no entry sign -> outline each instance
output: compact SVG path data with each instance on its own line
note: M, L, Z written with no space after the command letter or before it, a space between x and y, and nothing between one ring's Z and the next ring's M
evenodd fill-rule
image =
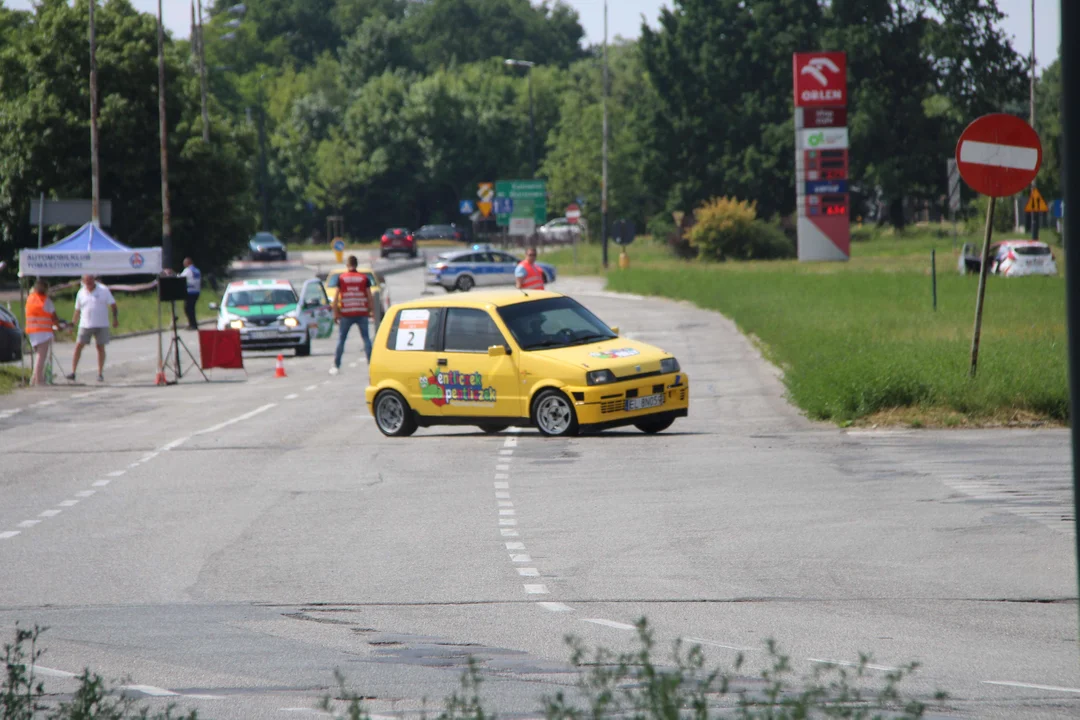
M1041 164L1042 148L1038 135L1027 122L1015 116L1007 114L990 114L975 120L963 131L956 148L956 160L960 174L970 187L979 193L994 197L1005 197L1013 195L1028 187L1034 180Z

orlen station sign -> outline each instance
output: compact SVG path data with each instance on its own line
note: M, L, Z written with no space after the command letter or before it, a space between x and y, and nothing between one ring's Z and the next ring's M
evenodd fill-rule
M800 261L847 260L850 255L850 204L848 190L848 151L846 65L845 52L824 52L795 53L793 57L798 255Z

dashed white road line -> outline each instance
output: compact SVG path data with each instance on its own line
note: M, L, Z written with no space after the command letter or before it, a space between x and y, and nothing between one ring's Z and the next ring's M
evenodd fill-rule
M15 537L19 535L21 531L5 531L0 533L0 540L4 540L9 539Z
M145 685L123 685L120 689L135 691L142 693L149 696L158 697L178 696L178 693L165 689L153 686Z
M318 385L316 383L315 385L311 385L304 388L305 391L312 391L317 389Z
M499 509L499 516L512 516L516 515L516 511L512 508L503 508Z
M538 577L539 573L538 569L529 567L522 567L517 569L518 574L523 577Z
M495 467L496 470L505 472L510 470L510 465L508 464L497 464Z
M51 518L61 514L61 510L50 509L43 512L39 514L39 517Z
M285 396L286 401L287 400L292 400L296 399L300 396L296 393L292 393Z
M32 527L42 522L41 520L27 520L19 523L18 526L20 527L27 528Z
M497 489L502 489L504 490L509 489L509 482L495 482L493 486Z
M505 546L507 550L525 550L525 545L523 542L513 541L511 542L506 542Z
M506 473L496 473L494 477L498 480L508 480L510 476Z
M525 562L523 563L531 562L531 556L527 554L511 554L511 562L519 563L520 562Z
M59 503L58 502L58 506L67 508L72 507L78 504L80 500L66 500Z
M357 362L353 362L349 364L349 368L355 368L359 365L358 364Z
M499 526L513 526L517 525L517 520L512 518L499 518Z
M123 476L127 472L124 470L120 470L118 471L114 471L107 473L108 477L114 478Z
M512 449L501 449L503 450L499 450L499 454L503 456L508 456L513 455L514 450Z
M634 630L635 626L628 624L601 618L586 618L582 621L594 624L621 630Z
M1003 681L994 681L986 680L981 683L983 684L1030 689L1070 693L1080 693L1080 688L1072 688L1019 682Z
M75 673L54 669L37 665L35 665L30 667L34 674L47 677L66 678L74 678L78 676Z
M93 483L92 482L92 486L97 487L104 487L108 486L111 482L110 480L100 480Z
M98 491L90 490L82 491L76 493L77 497L85 498L93 496Z
M524 587L526 594L550 594L546 586L546 585L541 584L525 584Z
M517 530L505 528L501 528L500 532L503 537L515 537L519 536L519 532Z
M547 610L554 612L572 612L572 608L562 603L556 602L538 602L537 605Z

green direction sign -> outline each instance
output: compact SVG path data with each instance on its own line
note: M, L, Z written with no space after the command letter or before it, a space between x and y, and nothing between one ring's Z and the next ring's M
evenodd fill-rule
M513 204L510 212L497 212L496 217L497 224L501 226L509 226L511 217L525 218L532 217L538 227L546 222L547 210L546 180L513 180L496 182L496 209L502 209L503 203L499 203L499 198L509 198Z

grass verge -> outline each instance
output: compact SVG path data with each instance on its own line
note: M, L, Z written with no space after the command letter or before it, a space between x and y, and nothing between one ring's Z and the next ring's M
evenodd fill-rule
M977 378L968 378L977 277L958 275L951 239L925 234L896 237L872 237L853 244L851 263L802 263L787 261L713 264L663 259L607 272L609 289L685 300L730 316L744 333L759 340L767 356L782 369L791 400L812 418L846 424L896 424L918 427L1064 424L1068 422L1067 359L1063 277L989 278ZM938 310L932 307L929 248L937 249Z
M0 365L0 395L7 394L11 392L25 380L30 377L30 372L29 368L24 369L17 364L12 365Z

